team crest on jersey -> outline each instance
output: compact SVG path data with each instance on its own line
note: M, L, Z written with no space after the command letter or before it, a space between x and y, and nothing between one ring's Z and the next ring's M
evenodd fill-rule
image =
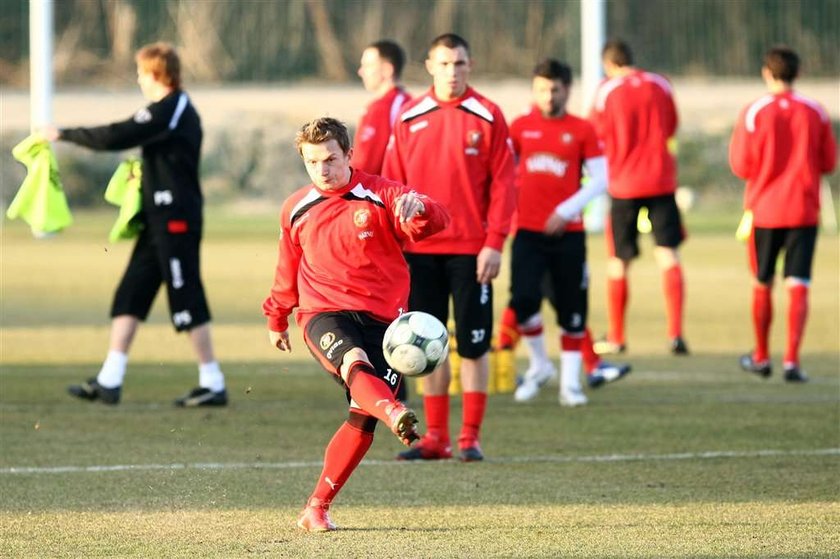
M353 217L353 221L356 226L357 227L361 228L365 227L369 224L371 215L369 209L360 209L355 212Z
M335 340L335 336L333 332L324 333L320 339L319 344L322 350L326 350L332 345Z
M571 133L566 132L561 135L561 140L564 144L568 144L572 142L573 141L573 137Z
M467 146L465 149L465 154L470 155L478 155L479 151L478 147L482 139L482 132L478 130L472 130L467 132L466 136L466 140Z
M137 111L134 116L133 119L136 123L141 124L147 123L147 122L151 121L152 117L151 113L146 107Z

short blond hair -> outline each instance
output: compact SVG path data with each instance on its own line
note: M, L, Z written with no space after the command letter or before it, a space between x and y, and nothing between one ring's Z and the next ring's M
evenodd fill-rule
M164 42L157 42L143 46L137 52L135 58L138 69L144 72L152 73L157 81L165 85L174 89L180 89L181 85L181 67L179 58L174 46L172 44Z
M295 139L295 145L302 156L302 144L319 144L327 142L330 140L336 140L343 153L347 154L351 146L348 130L345 124L338 120L330 117L321 117L303 125L296 134Z

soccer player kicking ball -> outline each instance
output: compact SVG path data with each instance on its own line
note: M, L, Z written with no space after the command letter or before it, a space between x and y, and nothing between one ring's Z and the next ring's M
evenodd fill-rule
M403 376L387 367L382 350L383 336L390 322L408 307L409 273L402 251L403 243L424 238L445 228L450 218L441 205L397 183L350 168L351 151L348 131L342 123L332 118L320 118L304 125L296 135L296 144L312 183L292 194L281 207L278 263L273 287L262 308L268 320L270 343L282 351L291 351L287 319L294 308L308 348L322 365L345 388L350 405L348 417L326 447L323 471L298 521L298 526L307 531L327 531L337 529L328 516L329 506L371 446L377 421L383 421L406 446L418 438L415 428L416 414L394 398Z
M820 199L819 184L821 174L831 173L836 163L836 144L828 114L820 104L794 91L793 84L799 69L799 56L788 47L780 46L767 51L761 73L769 93L746 107L737 121L731 140L729 158L733 173L747 181L744 199L744 209L753 213L753 226L748 242L751 269L755 278L752 311L756 345L752 353L741 356L740 367L765 378L770 377L769 334L772 317L772 291L775 266L780 251L784 249L784 280L789 299L787 347L783 359L784 377L787 382L805 382L808 378L800 368L799 352L808 312L808 293L816 241Z
M515 400L522 402L534 399L542 385L554 375L554 369L546 354L542 338L542 322L540 311L543 279L547 276L550 300L556 311L558 324L561 328L560 405L577 406L588 403L580 382L588 309L588 276L584 225L581 213L586 203L607 190L607 170L606 161L592 125L566 112L572 79L571 67L554 59L545 59L534 68L532 84L533 106L531 111L513 121L510 130L515 152L518 156L517 179L518 192L517 227L513 243L511 271L511 304L519 331L523 331L533 362L515 393ZM582 172L585 168L589 180L581 186Z

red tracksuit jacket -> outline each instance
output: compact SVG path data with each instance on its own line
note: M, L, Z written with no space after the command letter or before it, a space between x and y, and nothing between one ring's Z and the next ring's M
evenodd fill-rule
M409 243L405 252L433 254L476 254L485 246L500 250L508 233L516 201L514 182L514 161L506 122L500 109L493 103L469 87L461 98L446 102L436 99L432 89L407 105L394 127L393 139L386 153L383 175L403 183L443 204L449 211L452 221L446 231L422 241Z
M401 184L354 169L347 187L337 191L321 191L311 184L295 192L283 203L280 215L279 253L273 288L262 305L271 331L285 331L288 326L288 315L297 307L296 320L302 328L313 315L323 312L347 310L363 312L388 323L406 310L409 291L409 272L402 253L403 244L421 239L444 229L449 221L447 212L440 204L427 197L423 198L425 213L403 224L394 214L395 199L410 189Z
M791 90L784 93L764 96L745 108L738 119L731 139L729 157L733 173L747 181L744 199L744 208L753 211L753 226L764 228L811 227L818 223L820 200L819 184L821 174L830 173L836 165L836 144L828 114L820 104Z

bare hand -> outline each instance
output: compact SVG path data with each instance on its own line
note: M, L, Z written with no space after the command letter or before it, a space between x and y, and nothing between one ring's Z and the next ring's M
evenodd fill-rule
M289 338L288 331L279 332L275 331L269 331L269 338L271 345L282 351L286 351L291 352L291 346Z
M488 284L499 275L501 263L501 252L495 249L486 246L482 248L477 257L477 274L476 278L478 283L484 284Z
M396 201L394 211L395 216L398 216L401 223L409 221L418 215L422 215L425 210L425 206L421 199L415 192L412 191L399 196Z
M53 126L49 125L36 129L35 133L40 135L46 140L51 142L55 141L59 139L59 132L57 128Z
M568 221L555 212L552 212L545 222L544 229L545 234L558 236L562 235L565 231Z

